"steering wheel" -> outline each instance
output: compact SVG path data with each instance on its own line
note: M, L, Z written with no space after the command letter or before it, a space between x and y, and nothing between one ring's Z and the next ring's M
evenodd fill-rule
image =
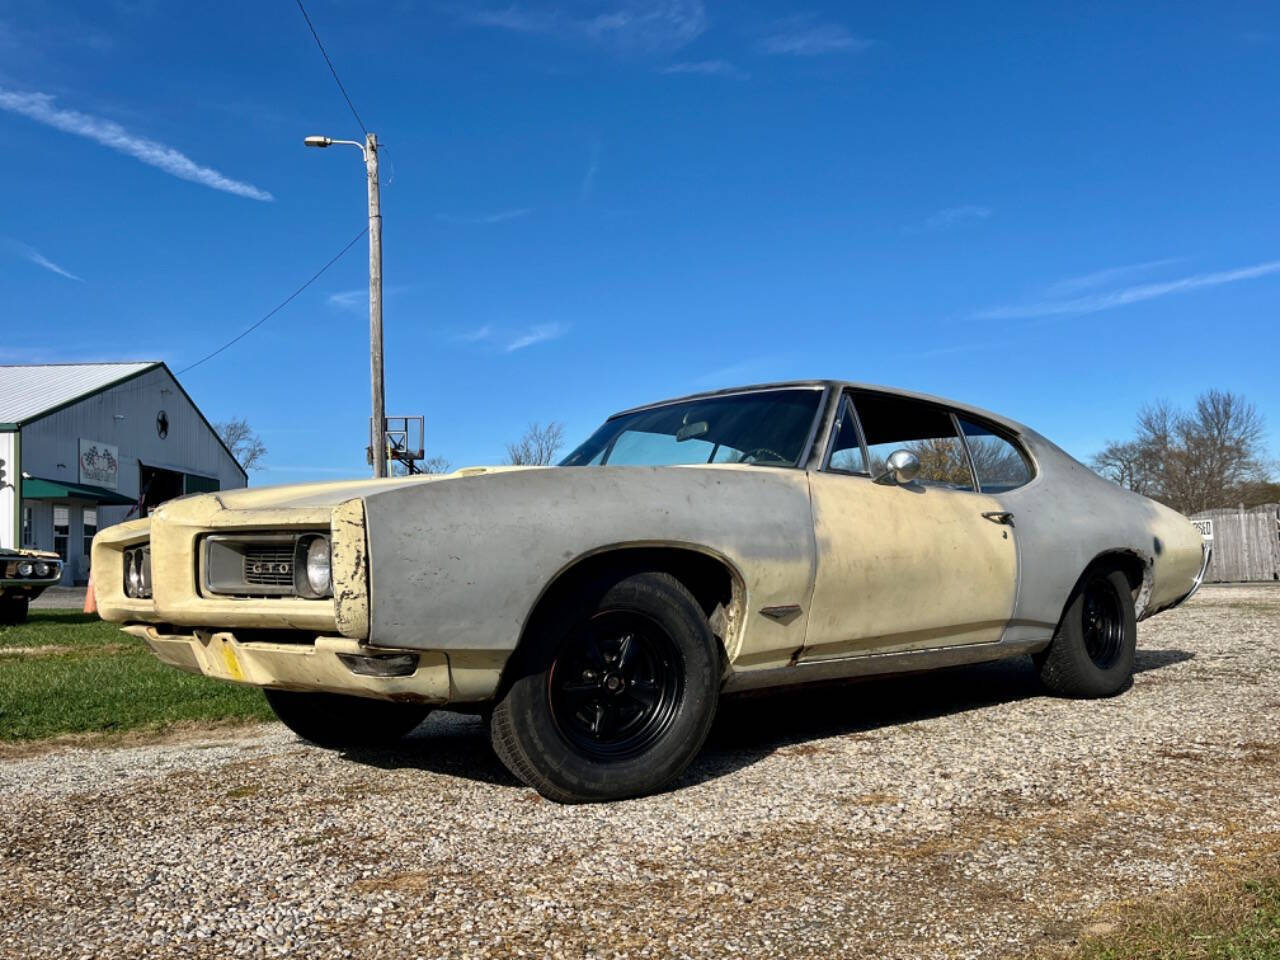
M757 447L745 453L739 462L749 462L756 463L760 462L759 454L767 454L768 458L783 463L790 462L779 453L769 448L763 447Z

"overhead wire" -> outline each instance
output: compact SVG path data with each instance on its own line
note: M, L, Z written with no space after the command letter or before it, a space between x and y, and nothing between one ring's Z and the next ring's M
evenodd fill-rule
M215 350L177 372L180 376L212 359L258 328L304 291L349 251L368 231L367 227L363 229L309 279L264 316ZM340 91L360 129L368 136L368 131L342 81L302 1L296 0L297 5ZM394 179L394 160L392 162L392 179Z
M366 226L309 279L269 312L239 334L199 360L177 371L181 375L197 367L221 353L258 328L297 297L339 260L369 231Z
M296 0L297 5L304 18L311 33L331 73L358 125L367 137L368 131L353 103L351 98L341 80L337 71L324 46L301 0Z

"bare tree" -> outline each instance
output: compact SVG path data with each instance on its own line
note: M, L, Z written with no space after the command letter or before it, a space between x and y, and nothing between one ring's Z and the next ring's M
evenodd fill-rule
M549 421L544 427L536 422L530 424L525 433L517 442L507 444L507 463L511 465L550 465L554 460L556 454L564 443L564 425L556 421Z
M228 420L214 424L215 431L244 470L260 469L267 454L267 449L261 439L252 429L246 420L241 418Z
M1237 502L1249 492L1266 489L1269 474L1263 448L1265 425L1255 406L1243 397L1226 391L1210 390L1199 395L1192 410L1183 412L1163 401L1140 410L1133 440L1110 443L1092 459L1095 470L1120 484L1161 501L1186 514Z
M426 475L445 474L451 471L451 462L442 456L437 455L415 463L415 473ZM394 460L391 466L393 476L405 476L410 475L408 466L400 460Z

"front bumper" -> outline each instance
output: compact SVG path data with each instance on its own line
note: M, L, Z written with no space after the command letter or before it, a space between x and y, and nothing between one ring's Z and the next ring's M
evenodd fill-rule
M387 700L444 704L452 698L448 658L442 652L417 652L417 664L412 673L404 676L372 676L356 672L383 656L403 657L407 651L372 648L350 638L321 636L312 643L272 643L240 641L231 631L198 629L182 633L166 632L153 625L133 624L123 627L126 632L145 641L159 660L182 670L224 680L263 687L352 695Z

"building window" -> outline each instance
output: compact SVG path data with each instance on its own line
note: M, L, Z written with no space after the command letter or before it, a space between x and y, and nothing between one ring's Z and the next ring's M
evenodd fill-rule
M69 507L64 505L54 505L53 510L54 540L54 550L64 562L68 559L69 521Z
M82 514L83 528L83 556L88 560L91 556L91 550L93 538L97 531L96 507L85 507Z
M34 534L33 507L24 505L22 509L22 523L21 546L31 547L35 545Z

